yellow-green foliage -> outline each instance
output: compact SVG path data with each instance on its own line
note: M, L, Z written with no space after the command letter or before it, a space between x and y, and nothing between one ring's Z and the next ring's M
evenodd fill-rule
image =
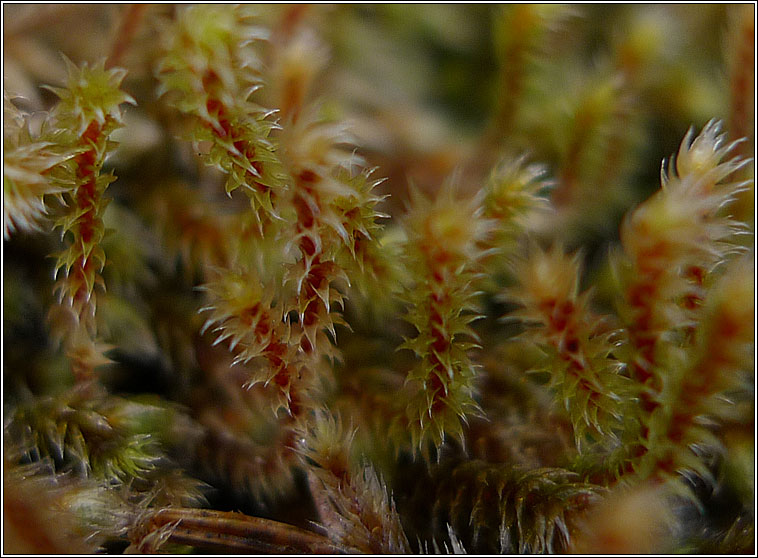
M56 221L55 226L61 228L63 237L69 236L69 245L58 257L55 269L55 276L62 275L54 287L60 302L59 306L53 309L53 321L55 333L64 339L74 373L79 379L91 377L96 366L108 362L101 354L104 348L94 342L97 329L95 321L97 305L95 289L105 289L101 274L106 262L106 256L102 243L105 233L103 217L108 201L102 197L109 184L115 180L115 175L101 173L106 156L115 146L108 140L112 132L123 125L122 104L135 101L119 87L127 72L122 69L105 69L103 62L90 68L86 63L80 69L65 58L68 69L66 88L49 87L60 98L51 115L50 141L77 151L68 172L71 185L64 197L67 209Z
M59 196L71 186L62 168L63 163L74 156L75 151L33 135L29 127L30 115L22 113L12 102L8 94L4 92L4 160L4 238L8 239L15 230L29 231L40 230L42 221L47 213L45 196Z
M546 354L545 362L534 371L545 369L550 375L550 386L556 390L558 400L570 415L577 446L580 450L587 444L587 434L597 442L613 440L621 424L625 403L628 403L627 380L622 374L625 365L614 357L614 349L621 342L618 331L613 329L607 318L591 312L591 292L579 293L580 267L578 255L571 257L562 253L558 247L544 253L538 248L525 259L514 264L514 275L520 284L508 291L507 298L520 304L524 308L509 315L524 322L529 329L523 337L539 346Z
M195 119L197 124L189 128L189 136L196 145L205 142L210 144L206 157L208 164L215 166L227 175L225 186L227 194L242 186L250 200L254 211L274 212L271 199L285 186L278 174L277 160L267 139L273 123L265 118L267 112L249 101L249 97L259 83L260 63L250 43L261 38L260 31L251 26L244 10L204 5L179 10L177 22L166 27L164 37L166 56L160 61L157 72L161 83L159 92L166 95L179 110Z
M389 554L409 553L410 547L391 497L387 493L387 489L370 465L356 466L351 463L351 445L353 433L346 432L341 422L322 412L318 414L312 427L303 435L301 452L314 466L309 473L309 482L313 496L318 508L322 525L334 543L352 553Z
M395 553L442 551L481 553L750 553L754 544L754 163L754 5L336 5L6 4L4 9L4 472L6 552Z
M482 218L479 200L465 201L456 199L453 187L449 184L434 202L414 194L410 211L406 217L407 245L404 259L411 270L411 285L406 295L410 307L406 319L417 329L417 335L406 340L402 347L413 351L420 361L408 375L412 392L406 414L413 447L427 454L430 440L437 449L443 444L446 434L451 434L464 441L462 422L469 415L480 412L474 398L476 366L467 353L475 346L476 336L469 324L477 318L474 302L475 280L483 253L482 245L487 238L490 222Z
M749 381L743 374L755 365L751 347L755 334L754 319L754 260L742 258L730 264L729 272L719 278L704 301L704 318L696 330L693 345L686 354L671 355L671 365L659 399L659 405L649 417L646 445L647 450L639 467L642 475L659 477L686 471L709 477L707 466L689 448L717 447L720 441L703 423L704 417L716 418L729 416L729 405L718 394L745 389L744 382Z

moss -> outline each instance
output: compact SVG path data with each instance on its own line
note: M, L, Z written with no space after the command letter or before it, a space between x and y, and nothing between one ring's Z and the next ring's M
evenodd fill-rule
M556 553L742 552L754 543L754 321L752 61L754 8L747 6L607 6L45 5L5 5L4 173L4 453L6 509L16 512L5 551L323 552L386 553L437 551Z

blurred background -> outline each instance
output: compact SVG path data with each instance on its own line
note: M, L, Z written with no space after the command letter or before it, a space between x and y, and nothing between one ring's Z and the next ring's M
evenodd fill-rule
M312 92L324 117L347 124L358 155L386 181L377 189L388 196L380 209L392 217L403 215L411 185L433 194L452 174L460 189L477 193L499 161L524 157L545 167L554 211L528 228L546 244L559 240L568 250L581 249L587 269L585 281L597 286L596 301L605 303L609 251L618 241L619 226L625 213L660 187L661 164L675 153L690 127L697 132L711 119L721 120L729 139L746 138L736 150L748 158L754 155L755 12L753 4L617 4L607 5L383 4L259 5L260 22L277 33L297 25L311 28L329 59ZM170 4L3 4L3 88L18 108L33 113L47 111L58 99L42 85L62 85L67 75L63 55L75 63L106 61L129 70L122 87L138 102L126 109L125 126L114 135L120 146L106 164L118 176L105 195L112 199L104 218L112 233L105 239L107 295L98 300L104 340L118 347L104 379L111 393L154 394L190 407L192 417L208 429L237 434L252 445L271 436L276 427L260 418L254 389L241 396L234 391L244 379L244 370L231 369L224 353L212 352L194 337L204 319L199 317L201 272L190 264L198 251L209 255L222 244L226 216L250 207L238 191L228 204L215 169L206 168L189 142L179 140L182 118L157 95L156 63L161 54L161 31L178 6ZM68 365L48 338L45 315L52 302L53 253L60 249L59 233L40 235L19 234L4 242L4 381L6 406L35 395L60 393L73 382L59 373ZM247 472L228 468L212 506L267 514L233 493ZM733 215L750 226L744 244L754 244L754 190L749 190L732 207ZM278 501L278 518L304 525L313 512L294 497ZM342 348L349 359L373 360L365 343L351 347L349 336ZM720 509L743 505L733 493L710 505L714 525ZM205 452L235 453L220 435ZM286 478L281 484L300 483L299 492L306 492L302 478ZM752 163L741 171L744 179L754 176ZM171 229L182 208L180 232ZM386 221L387 236L393 235L393 220ZM379 339L376 360L381 360L384 350ZM257 99L266 107L265 87ZM247 407L233 398L249 398Z

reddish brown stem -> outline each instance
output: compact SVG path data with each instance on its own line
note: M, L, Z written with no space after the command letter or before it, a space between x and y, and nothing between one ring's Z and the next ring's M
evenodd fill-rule
M110 68L120 64L125 52L127 51L138 28L143 18L144 13L148 6L147 4L130 4L124 10L123 15L109 56L106 63L106 68Z
M170 524L176 524L168 536L167 542L192 546L200 549L225 553L299 554L344 554L343 550L332 543L322 535L287 524L263 518L247 516L241 513L189 508L167 508L151 514L138 523L130 535L130 539L138 545L150 534Z
M731 108L729 122L730 135L735 138L752 137L753 132L749 124L752 120L751 111L754 101L754 90L753 86L754 76L755 54L754 49L755 35L754 20L746 18L746 23L741 26L739 37L739 45L735 55L734 71L731 82ZM737 148L741 155L749 156L749 146L745 142Z

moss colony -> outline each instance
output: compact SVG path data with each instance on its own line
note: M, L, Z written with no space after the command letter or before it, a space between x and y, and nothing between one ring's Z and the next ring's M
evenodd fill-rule
M420 552L753 553L754 549L754 5L314 5L4 5L4 551L13 552L415 553Z

